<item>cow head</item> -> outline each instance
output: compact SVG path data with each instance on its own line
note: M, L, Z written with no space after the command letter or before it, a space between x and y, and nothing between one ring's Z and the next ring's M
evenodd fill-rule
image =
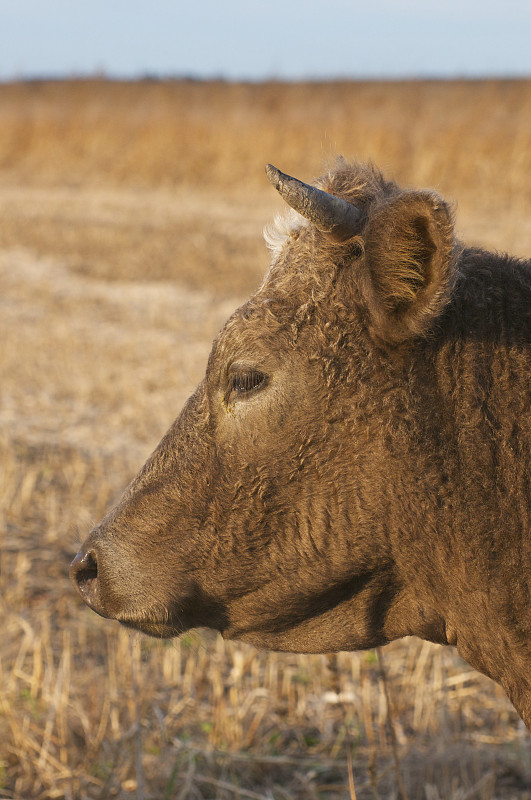
M401 552L400 535L422 528L423 509L416 506L414 470L422 468L410 440L423 413L407 394L412 354L432 334L452 289L454 244L451 217L445 203L433 192L403 191L372 168L341 163L314 188L268 168L270 180L295 210L269 234L273 263L257 292L232 315L214 342L204 379L118 504L90 534L71 567L72 579L86 603L98 613L155 636L169 637L195 626L211 626L226 635L276 649L310 652L371 647L410 633L446 642L442 612L433 599L437 577L421 580L433 566L426 552Z

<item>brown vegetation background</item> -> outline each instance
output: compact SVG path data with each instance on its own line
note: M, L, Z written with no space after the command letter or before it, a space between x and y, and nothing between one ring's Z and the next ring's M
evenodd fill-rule
M531 797L531 742L500 688L465 665L453 650L410 639L383 650L383 667L374 652L316 657L266 653L198 631L173 642L158 642L134 635L84 609L67 582L68 563L88 530L103 514L160 438L203 372L211 340L228 315L258 283L268 263L260 229L282 206L263 176L266 161L307 180L319 174L336 155L372 160L403 183L434 187L456 204L458 232L466 240L528 256L531 250L531 81L292 84L241 85L221 83L78 81L0 85L0 603L2 627L0 650L0 798L112 798L310 800L353 797L389 800L399 792L399 772L393 757L393 737L406 795L411 800L520 800ZM348 785L350 760L355 790Z

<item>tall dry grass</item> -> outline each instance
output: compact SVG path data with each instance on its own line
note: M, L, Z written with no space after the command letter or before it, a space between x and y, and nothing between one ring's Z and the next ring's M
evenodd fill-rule
M531 81L443 81L286 84L228 84L220 82L160 82L124 83L91 80L53 83L34 82L0 86L0 167L5 171L16 170L17 179L69 182L96 180L171 185L182 184L231 187L244 182L248 189L263 182L257 167L275 158L289 171L310 178L323 161L339 153L364 159L370 158L396 174L399 180L438 187L449 194L489 194L504 202L530 202L531 138Z
M0 798L108 798L329 799L349 796L349 761L357 800L398 797L399 783L395 755L409 800L530 800L530 739L500 689L465 665L454 652L412 639L384 649L384 673L374 653L318 657L263 653L200 631L165 644L133 635L83 608L68 584L67 565L86 532L103 514L163 432L202 373L212 337L230 311L258 282L267 262L259 231L279 204L261 173L266 160L308 179L335 153L371 158L407 183L433 185L458 202L460 231L478 242L530 253L531 82L268 85L87 81L0 85L0 538L0 604L3 634L0 649Z

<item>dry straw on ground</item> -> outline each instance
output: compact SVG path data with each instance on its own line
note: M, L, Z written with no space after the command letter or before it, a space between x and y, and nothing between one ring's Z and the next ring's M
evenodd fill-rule
M280 205L262 175L267 160L308 180L335 154L372 159L406 183L433 186L458 203L458 226L466 239L525 255L531 251L531 82L280 85L257 86L191 82L123 84L89 81L0 86L0 371L0 492L2 644L0 648L0 798L160 798L164 800L195 798L283 800L354 797L387 800L398 796L398 770L409 800L524 800L530 798L531 748L529 738L500 689L462 663L453 651L414 640L396 643L384 651L387 692L375 653L314 657L265 653L200 632L166 644L132 635L83 608L68 584L67 565L90 526L99 519L154 445L201 376L212 337L230 311L257 285L268 261L259 231Z

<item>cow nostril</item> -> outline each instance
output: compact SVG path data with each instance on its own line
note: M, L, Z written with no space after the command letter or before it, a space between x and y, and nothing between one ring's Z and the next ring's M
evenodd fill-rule
M93 553L89 552L83 556L79 564L79 567L74 575L79 586L81 586L97 578L98 572L97 561Z
M98 568L96 553L92 550L87 552L80 552L73 561L70 568L70 573L71 579L85 602L96 610L99 605Z

